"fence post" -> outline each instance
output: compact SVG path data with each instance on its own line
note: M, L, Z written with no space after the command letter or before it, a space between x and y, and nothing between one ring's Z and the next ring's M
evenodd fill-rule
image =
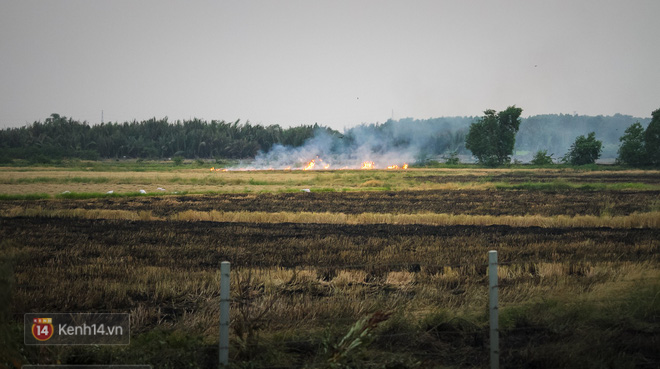
M230 299L230 262L226 261L221 262L220 301L220 320L219 324L220 328L219 337L219 360L220 366L224 366L228 365L229 357L229 327L230 321L229 317Z
M489 301L490 323L490 369L499 369L499 331L498 308L498 259L496 250L491 250L489 253Z

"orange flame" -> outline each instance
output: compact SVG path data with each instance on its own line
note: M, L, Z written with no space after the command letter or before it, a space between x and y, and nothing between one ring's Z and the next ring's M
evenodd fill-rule
M313 167L314 169L315 163L315 159L311 160L303 169L304 171L311 170Z
M375 163L372 161L366 161L362 163L362 165L361 169L375 169Z
M323 159L317 157L308 162L302 169L303 171L322 169L329 170L332 165L323 163ZM366 161L361 164L361 169L366 170L378 169L374 161ZM397 165L391 165L386 167L386 169L391 170L403 170L408 169L408 165L409 164L405 163L401 166ZM211 167L210 170L212 172L227 172L231 169L219 168ZM345 166L334 170L343 170L354 169L355 167ZM248 171L255 170L259 170L252 168L235 168L231 170L246 170ZM292 170L292 166L289 166L280 170L288 171ZM272 167L265 169L260 170L268 170L272 171L277 169Z
M405 163L400 167L397 165L392 165L387 167L387 169L391 170L395 170L402 169L404 170L408 168L408 164L406 163Z

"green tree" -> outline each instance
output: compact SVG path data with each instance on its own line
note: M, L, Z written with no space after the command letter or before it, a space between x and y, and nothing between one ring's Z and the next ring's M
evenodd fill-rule
M547 150L541 150L537 151L534 157L531 162L531 164L536 165L549 165L553 164L552 154L550 155L547 154Z
M484 111L484 116L471 124L469 131L466 137L466 148L470 150L480 163L491 166L502 165L510 162L510 157L513 151L515 140L515 136L521 123L520 116L523 110L514 106L509 107L505 110L498 113L491 109Z
M644 129L640 123L636 122L630 126L625 130L624 135L620 138L621 146L619 147L617 161L619 163L626 164L632 166L642 166L648 164L648 158L645 146L645 134Z
M561 161L576 165L594 164L595 162L600 156L602 149L602 142L595 138L595 132L590 132L587 137L583 135L577 137L575 141L571 146L569 151Z
M645 142L645 146L647 154L647 159L649 164L656 166L660 166L660 109L659 109L652 112L652 119L644 134Z

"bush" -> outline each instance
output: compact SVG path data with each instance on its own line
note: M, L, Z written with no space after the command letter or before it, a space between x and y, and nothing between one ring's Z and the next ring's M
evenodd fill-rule
M536 165L552 165L553 163L552 154L550 155L547 154L547 150L540 150L535 153L533 160L532 158L531 164Z
M182 165L183 161L183 157L181 156L174 156L172 159L172 160L176 166L178 166Z

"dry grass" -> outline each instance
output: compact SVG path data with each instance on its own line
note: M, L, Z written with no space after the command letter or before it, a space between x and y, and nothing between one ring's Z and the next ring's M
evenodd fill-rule
M580 352L551 346L558 342L593 344L592 337L601 337L601 353L609 354L602 342L633 342L611 355L641 363L654 356L633 348L658 337L652 309L658 294L643 292L646 299L627 301L628 293L638 287L655 286L660 278L658 229L660 225L660 211L610 216L614 203L603 203L603 215L505 216L431 213L408 214L375 212L351 214L338 212L240 211L200 211L195 202L186 210L163 214L148 202L139 210L130 207L135 198L120 203L113 209L98 209L106 199L63 202L7 202L0 220L0 261L8 260L16 283L10 305L13 311L131 311L132 329L136 336L162 330L201 336L213 361L217 360L217 324L218 311L219 261L232 260L232 327L239 327L239 311L262 317L260 321L243 322L258 333L256 349L250 354L246 343L233 336L231 353L248 361L265 354L264 364L286 366L316 359L322 330L338 329L340 338L356 320L378 310L394 313L373 347L377 356L419 354L420 358L442 359L443 366L478 367L483 362L469 363L465 359L484 356L485 319L487 270L485 264L487 249L498 249L502 263L499 270L504 345L503 360L522 357L520 367L546 362L545 351L557 357L580 357ZM417 184L406 177L427 174L464 174L487 175L508 170L439 169L402 172L230 172L220 186L209 174L186 171L159 173L84 173L108 177L108 182L81 186L138 186L159 183L170 190L175 186L207 186L217 189L291 188L306 183L332 188L343 186L359 188L361 184L458 189L482 188L491 184ZM169 347L149 338L147 349L131 344L137 354L167 355ZM24 193L26 189L70 185L65 179L57 183L3 184ZM67 178L67 171L32 171L30 175ZM635 311L651 312L647 321L633 316ZM622 306L632 306L632 314L617 315ZM493 211L512 205L504 200ZM585 331L591 339L581 339L579 333ZM256 194L245 201L258 201ZM537 320L548 319L547 327ZM513 227L485 227L500 224Z
M259 350L298 357L280 346L314 338L328 326L343 332L358 319L376 311L388 311L396 317L390 328L385 327L378 349L388 353L394 341L424 357L428 341L434 345L433 354L473 347L460 342L446 349L448 338L428 331L455 321L466 321L480 333L487 299L485 258L488 248L500 249L500 304L503 312L559 299L566 307L558 313L576 313L568 317L582 323L582 305L621 300L633 286L649 284L659 279L657 230L570 229L562 230L468 228L446 229L418 226L345 226L346 220L383 222L397 220L395 215L356 214L353 219L343 213L341 226L317 224L286 224L288 214L279 214L278 225L159 221L148 212L141 215L147 221L138 221L140 213L77 209L52 211L49 218L35 218L51 210L14 208L8 216L36 216L25 219L0 217L3 255L15 261L13 273L16 283L11 307L16 311L130 311L135 336L156 331L183 332L202 337L209 347L217 347L217 320L218 312L219 260L232 260L232 327L249 327ZM217 216L250 219L251 213L187 212L181 218L214 220ZM246 330L242 341L233 336L232 352L248 355ZM507 315L508 328L526 320L522 312ZM330 213L307 213L302 218L338 216ZM260 319L242 321L240 310ZM79 218L108 217L116 220L88 221ZM460 328L447 333L452 336L465 334ZM505 350L527 347L513 344ZM601 323L609 333L611 324ZM266 219L273 214L255 214ZM482 355L479 347L471 355ZM453 356L465 357L460 351ZM647 309L645 304L634 308Z
M356 214L299 212L234 212L212 211L208 212L188 210L163 217L154 216L151 211L139 211L92 209L46 209L39 207L15 207L7 210L6 217L26 216L64 217L90 219L156 220L232 222L243 223L310 223L333 224L418 224L442 226L461 225L475 225L479 226L502 225L517 227L565 228L580 227L641 228L660 228L660 212L639 213L623 216L604 215L600 216L542 216L538 215L518 216L504 216L424 213L420 214L401 214L367 213Z
M169 193L176 191L201 192L213 191L228 192L255 191L280 191L306 188L359 189L365 187L383 187L418 190L443 189L481 190L494 189L498 183L478 180L493 175L522 173L526 174L557 175L558 180L565 174L576 178L587 177L629 174L633 175L655 173L655 171L620 171L612 172L600 171L582 172L566 169L527 169L523 170L467 168L447 169L413 169L393 171L384 170L308 171L246 171L210 172L206 169L171 169L167 171L124 172L112 171L92 171L68 170L64 168L32 168L28 170L17 170L13 168L0 168L0 193L7 194L46 193L54 195L65 191L78 192L105 192L111 190L118 192L132 192L142 188L148 192L154 192L157 187L165 187ZM433 176L446 178L446 183L427 182L424 178ZM464 182L466 176L473 176L477 181ZM459 182L452 182L453 177L457 178Z

